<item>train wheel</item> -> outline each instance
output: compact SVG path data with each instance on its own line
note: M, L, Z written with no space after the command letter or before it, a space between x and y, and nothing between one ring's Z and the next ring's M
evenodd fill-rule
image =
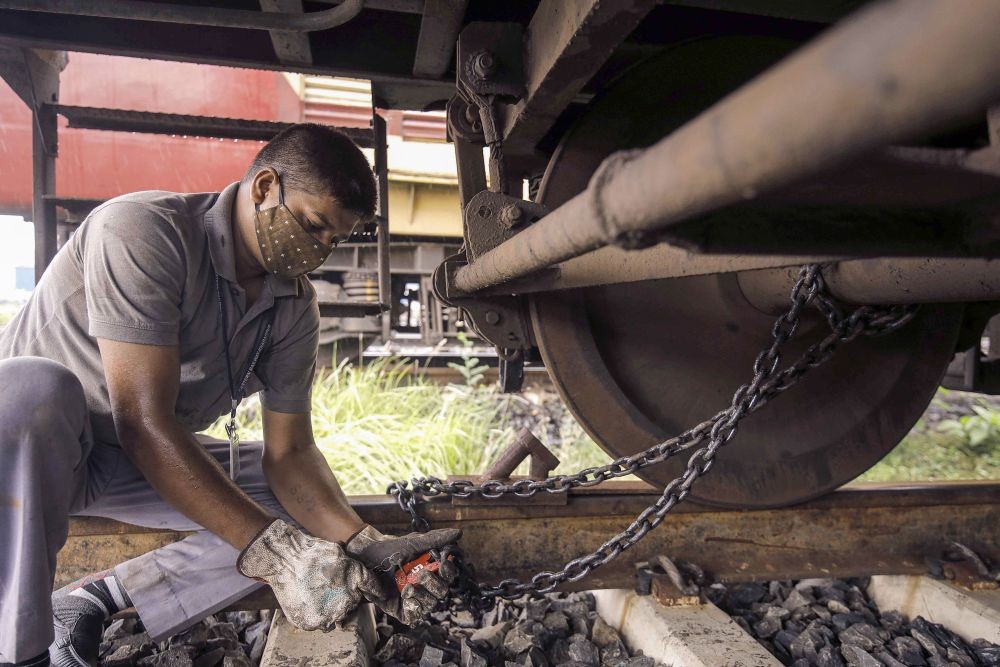
M768 344L774 318L753 308L743 297L733 273L544 292L530 298L536 339L550 375L570 410L599 445L612 456L631 455L702 421L728 405L735 389L749 380L754 356ZM856 477L888 453L915 423L932 398L954 350L962 315L962 306L923 306L911 323L888 336L857 339L763 409L744 420L735 439L721 451L712 472L693 486L691 498L708 504L748 508L786 505L818 496ZM538 200L553 208L584 189L601 160L614 151L651 144L789 51L795 45L779 39L732 36L693 41L635 67L597 99L564 137L547 168ZM784 354L788 362L829 331L825 321L810 312ZM642 478L660 487L683 471L687 456L640 472Z

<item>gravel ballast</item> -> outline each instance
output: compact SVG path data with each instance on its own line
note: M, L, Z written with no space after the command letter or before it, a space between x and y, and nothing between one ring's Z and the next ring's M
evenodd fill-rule
M867 594L867 579L810 579L797 581L774 581L764 584L711 585L704 590L709 600L731 615L738 624L784 664L796 667L898 667L902 665L924 667L1000 667L1000 646L982 639L968 642L950 630L920 617L908 620L896 611L880 611Z

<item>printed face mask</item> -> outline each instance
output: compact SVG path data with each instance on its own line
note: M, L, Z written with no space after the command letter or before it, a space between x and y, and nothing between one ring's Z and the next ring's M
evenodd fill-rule
M312 271L320 266L332 251L332 247L321 243L305 230L283 201L283 189L279 180L278 186L279 202L277 206L262 210L257 204L255 224L257 238L266 270L282 278L293 279Z

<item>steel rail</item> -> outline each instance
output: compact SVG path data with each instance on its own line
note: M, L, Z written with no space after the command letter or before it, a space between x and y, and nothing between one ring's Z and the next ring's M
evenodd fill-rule
M6 9L129 20L200 25L220 27L298 32L313 32L337 27L349 21L359 14L365 6L367 0L345 0L335 7L318 11L305 13L264 12L260 11L125 0L0 0L0 9Z
M570 588L632 587L634 563L664 555L698 564L720 581L746 581L770 579L924 573L944 541L953 540L966 544L985 558L1000 557L1000 482L852 486L793 507L746 510L711 508L690 503L677 507L678 512L613 562L597 570ZM419 511L436 527L463 528L462 548L483 579L493 582L509 577L523 577L553 567L593 550L660 494L646 484L608 482L596 487L572 491L565 505L544 505L526 501L507 504L485 501L457 505L440 498L423 503ZM184 537L184 533L134 527L104 519L73 518L67 543L59 557L58 584ZM390 496L357 496L350 501L363 520L387 532L407 532L409 520Z
M530 227L456 272L453 283L458 292L470 293L504 283L612 243L634 244L655 230L770 191L877 147L899 142L971 116L1000 98L1000 46L995 27L1000 24L1000 1L972 0L944 3L933 0L887 0L861 10L647 150L615 153L596 171L588 188Z

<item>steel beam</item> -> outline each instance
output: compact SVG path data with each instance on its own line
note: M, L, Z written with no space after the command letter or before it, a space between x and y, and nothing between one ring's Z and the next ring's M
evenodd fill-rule
M276 56L281 63L295 65L309 65L313 62L308 33L283 30L270 30L270 37ZM302 0L259 0L261 9L268 12L277 12L287 14L302 14L304 10Z
M57 118L52 106L44 104L32 109L32 162L33 166L32 209L32 221L34 229L35 253L34 264L36 285L58 250L56 206L49 196L55 194L56 184L56 167L55 162L58 150Z
M128 20L248 29L308 32L331 29L350 21L364 9L364 0L343 0L336 7L308 13L282 13L153 2L135 2L131 0L0 0L0 9L4 9Z
M457 273L455 286L469 293L506 282L614 242L636 245L651 232L771 191L888 143L902 142L982 112L1000 97L1000 40L996 39L995 26L1000 24L1000 3L981 0L952 5L928 0L892 0L868 6L644 152L630 151L612 155L597 171L588 188L542 220Z
M42 104L52 104L58 102L59 84L59 74L68 61L65 51L50 51L29 49L0 43L0 76L29 108L36 108Z
M577 589L634 586L633 563L652 560L661 554L698 564L717 580L730 581L865 576L876 574L919 574L927 571L926 557L936 558L944 540L960 541L987 559L1000 557L1000 486L997 482L936 484L868 485L847 488L815 500L783 509L747 510L713 509L686 503L644 539L616 559L571 586ZM422 504L419 511L436 527L462 527L462 550L484 579L494 582L507 577L527 578L539 571L558 568L571 559L593 551L660 496L647 486L632 483L609 483L571 495L566 505L533 505L529 501L506 506L486 501L473 505L453 505L443 498ZM68 540L59 558L59 584L183 537L181 533L137 528L102 519L73 519ZM390 496L363 496L350 499L363 520L386 532L406 532L409 520Z
M454 56L456 43L469 0L426 0L421 23L413 69L413 75L418 77L439 78L445 74Z
M386 123L373 106L372 115L374 142L374 170L377 178L378 200L376 215L377 219L378 284L380 302L388 307L381 313L382 341L387 344L391 336L393 294L392 292L390 262L389 203L389 191L387 150L388 152Z
M51 105L59 101L59 74L67 62L65 51L34 51L0 44L0 74L32 112L32 206L31 219L34 226L35 248L35 276L36 284L57 250L57 222L55 205L50 199L55 193L55 162L58 152L57 118Z
M505 150L510 154L530 153L573 99L606 61L613 51L657 4L659 0L570 0L542 0L535 12L527 28L525 52L525 75L527 94L522 102L501 109L500 123L505 141Z
M268 34L264 32L168 23L160 24L0 9L0 41L25 47L73 51L281 71L289 67L278 62ZM312 43L314 64L296 66L297 72L370 79L384 108L422 109L449 98L454 92L454 82L413 78L411 69L417 41L418 23L412 16L392 10L399 4L401 12L416 4L382 0L365 4L366 11L348 26L337 30L351 38L330 36ZM384 5L389 11L371 11ZM392 40L383 39L386 34L394 35Z
M205 137L258 140L269 140L277 133L293 125L292 123L174 114L60 105L54 105L55 112L67 118L68 127L75 128L160 134L176 134ZM355 143L364 148L370 148L374 146L372 132L368 129L339 127L337 129L350 137Z

